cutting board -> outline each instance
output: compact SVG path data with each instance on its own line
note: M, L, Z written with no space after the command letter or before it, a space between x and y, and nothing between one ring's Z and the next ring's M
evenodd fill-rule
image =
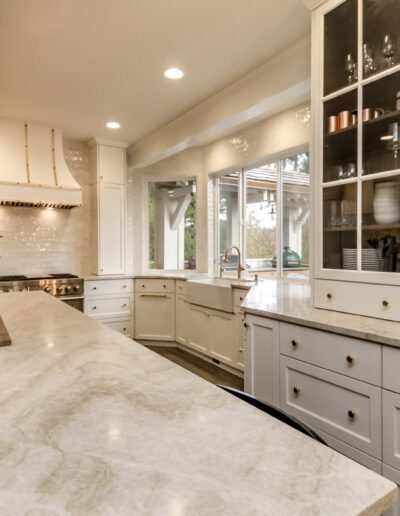
M8 332L1 317L0 318L0 347L7 346L11 345L11 340Z

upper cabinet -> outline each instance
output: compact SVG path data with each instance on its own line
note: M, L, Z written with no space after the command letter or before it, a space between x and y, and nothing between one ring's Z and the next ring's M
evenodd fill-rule
M341 280L353 283L356 290L358 283L400 285L400 224L400 10L398 0L329 0L317 6L313 13L313 67L312 71L313 141L312 167L314 191L314 286L317 293L314 299L321 299L319 279ZM351 311L362 314L366 311L362 303ZM388 309L386 317L400 319L400 314L394 317ZM389 307L390 301L383 299L384 306ZM340 303L335 303L335 309L340 309ZM385 317L380 311L376 316Z
M92 148L91 154L92 172L91 183L103 183L125 185L126 183L126 144L122 143L96 139L91 142Z

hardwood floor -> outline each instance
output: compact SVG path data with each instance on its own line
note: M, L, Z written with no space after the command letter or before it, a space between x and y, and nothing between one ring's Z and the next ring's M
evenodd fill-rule
M243 390L243 380L240 378L228 372L223 370L217 366L209 363L181 349L175 347L155 346L146 346L150 349L186 369L208 381L215 384L220 384L236 388Z

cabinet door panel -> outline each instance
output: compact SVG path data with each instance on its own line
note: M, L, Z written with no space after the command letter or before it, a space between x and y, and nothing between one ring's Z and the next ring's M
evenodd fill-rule
M187 345L188 325L189 316L190 316L189 310L189 306L186 300L185 296L178 296L177 294L176 299L176 340L179 344Z
M383 391L383 461L387 464L400 471L400 395L384 390Z
M99 215L99 274L123 274L125 271L125 186L106 184L99 185L99 205L98 209Z
M245 391L260 399L274 404L279 406L279 323L265 318L246 316L246 321L248 325L246 340L245 363L246 361L245 376Z
M175 341L175 295L171 294L164 294L140 293L135 295L135 338L145 340Z
M309 424L316 427L356 448L381 460L382 453L381 428L381 389L365 383L286 357L282 355L280 360L281 368L280 383L281 405L283 409Z
M400 350L399 348L383 346L383 387L398 393L400 393Z
M236 343L235 332L236 328L235 321L235 315L212 310L209 313L210 348L210 353L212 357L228 365L233 366L235 362L236 354Z
M244 371L245 367L245 360L246 338L246 334L244 325L245 321L245 313L239 310L235 312L235 323L236 327L235 342L235 362L233 366L243 371Z
M121 185L125 185L125 149L118 147L103 145L99 145L98 153L98 181L100 182L117 184Z
M189 312L188 331L187 346L199 352L209 355L209 319L207 310L195 305L189 305Z

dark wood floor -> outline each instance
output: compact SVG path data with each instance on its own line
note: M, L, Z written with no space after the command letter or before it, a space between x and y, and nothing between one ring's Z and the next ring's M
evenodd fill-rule
M209 363L181 349L174 347L152 346L146 346L150 349L186 369L208 381L215 384L220 384L237 388L243 390L243 380L240 378L228 372L223 370L217 366Z

